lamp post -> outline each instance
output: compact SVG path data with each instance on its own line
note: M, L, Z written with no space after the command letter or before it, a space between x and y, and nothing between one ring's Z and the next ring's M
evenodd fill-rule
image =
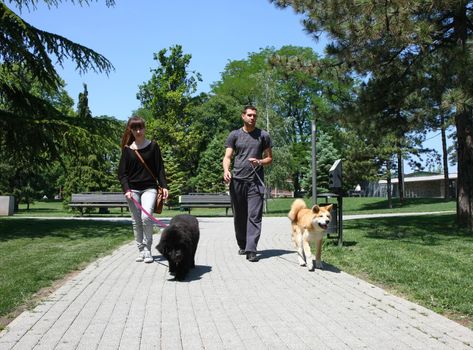
M312 199L313 205L317 204L317 189L316 176L317 172L316 169L317 164L316 157L316 123L315 116L312 122L312 133L311 131L312 137Z

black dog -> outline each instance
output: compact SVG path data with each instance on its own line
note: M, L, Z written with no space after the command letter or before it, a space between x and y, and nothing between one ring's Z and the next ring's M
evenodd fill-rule
M183 280L188 271L195 266L195 255L200 235L198 220L193 216L185 214L181 214L173 218L170 223L163 231L161 235L160 241L156 248L169 262L169 271L171 275L174 275L176 280Z

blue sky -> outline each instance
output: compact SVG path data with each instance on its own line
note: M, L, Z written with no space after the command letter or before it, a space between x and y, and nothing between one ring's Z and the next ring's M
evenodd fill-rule
M58 34L101 53L111 61L116 69L108 75L90 72L80 76L73 63L68 62L58 72L66 83L66 89L75 102L85 82L89 92L89 106L93 115L109 115L125 121L139 105L136 95L139 85L151 78L150 69L158 67L152 54L177 44L182 45L184 52L192 55L190 69L199 72L204 80L198 86L199 91L207 92L213 82L218 81L228 61L248 58L248 54L270 46L277 48L286 45L310 47L323 56L324 42L318 43L302 30L301 18L290 9L278 9L267 0L117 0L114 7L107 8L104 0L99 0L83 7L66 2L50 9L43 5L32 11L24 9L21 16L33 26ZM425 146L440 150L440 135L432 133Z
M116 0L116 6L109 8L105 7L105 0L82 7L64 3L57 8L42 7L33 12L23 11L22 17L36 27L65 36L69 39L93 49L108 58L116 68L109 76L91 73L81 76L75 71L73 64L67 64L64 70L58 70L67 84L66 90L76 101L83 83L87 83L89 94L89 105L93 115L111 115L124 120L140 105L136 95L140 84L151 79L150 68L157 68L152 54L176 44L182 45L184 52L192 55L190 68L202 74L203 81L199 85L199 91L208 92L210 84L220 79L220 74L229 60L244 59L249 52L256 52L265 47L272 46L278 48L284 45L308 46L322 54L323 46L319 45L304 32L298 16L290 9L280 10L266 0L165 0Z

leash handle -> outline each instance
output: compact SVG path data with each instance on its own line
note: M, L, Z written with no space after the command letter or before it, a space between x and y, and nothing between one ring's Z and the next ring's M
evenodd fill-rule
M157 219L151 214L143 208L139 202L132 196L131 199L140 210L159 226L163 228L167 227L169 225L164 224L164 223Z

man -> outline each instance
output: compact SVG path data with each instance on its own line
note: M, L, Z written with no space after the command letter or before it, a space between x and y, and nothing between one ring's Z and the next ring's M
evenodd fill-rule
M246 255L247 260L254 262L258 261L257 254L257 245L260 237L264 197L264 174L263 167L272 164L272 146L270 136L266 131L256 128L257 110L254 106L245 106L242 112L243 127L230 133L225 144L226 149L223 161L224 179L226 183L230 183L230 192L234 217L235 233L240 255ZM233 175L230 171L231 160L235 155Z

